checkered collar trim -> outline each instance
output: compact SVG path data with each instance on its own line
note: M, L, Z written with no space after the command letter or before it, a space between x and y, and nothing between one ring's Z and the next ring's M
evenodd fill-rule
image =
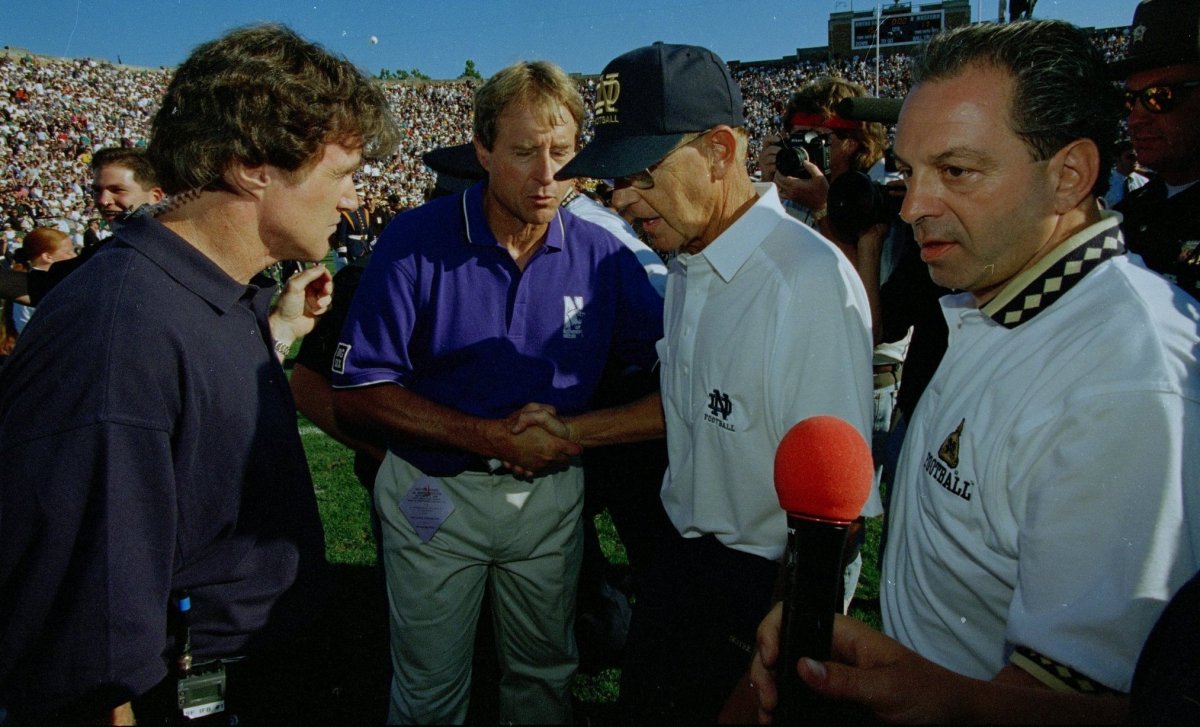
M1107 212L1102 221L1076 234L1032 268L1013 279L998 296L981 308L982 312L1003 326L1012 329L1028 321L1050 306L1104 261L1125 254L1126 249L1119 227L1120 217Z

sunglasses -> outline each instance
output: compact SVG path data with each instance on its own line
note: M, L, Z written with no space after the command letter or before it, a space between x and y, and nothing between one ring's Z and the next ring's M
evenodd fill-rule
M625 187L631 187L641 190L648 190L654 188L655 184L652 174L666 159L680 149L692 143L708 132L704 131L686 135L679 143L658 161L641 171L622 177L614 179L614 189L619 189Z
M1178 90L1195 88L1200 86L1200 80L1192 80L1171 84L1162 84L1149 86L1139 90L1125 90L1124 95L1125 108L1132 113L1136 101L1140 101L1142 105L1147 111L1158 114L1170 112L1175 106L1177 102L1176 94Z

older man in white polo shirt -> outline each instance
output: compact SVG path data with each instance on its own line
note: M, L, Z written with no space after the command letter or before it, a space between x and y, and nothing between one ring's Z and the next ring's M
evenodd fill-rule
M665 338L659 345L669 464L661 495L674 530L660 546L635 608L620 696L638 722L711 723L745 667L757 623L770 607L779 561L786 544L786 520L773 487L773 453L787 430L800 420L820 413L842 417L868 438L872 419L871 340L868 302L856 272L832 244L785 212L773 184L753 185L748 175L742 97L723 60L697 46L654 44L613 59L601 76L595 111L596 139L558 174L615 179L613 201L658 250L679 252L670 264L665 307Z

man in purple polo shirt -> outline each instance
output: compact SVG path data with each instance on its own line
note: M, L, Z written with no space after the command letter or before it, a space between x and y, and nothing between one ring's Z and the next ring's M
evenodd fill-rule
M653 343L662 336L662 304L635 255L611 234L559 208L570 183L554 180L554 174L576 153L583 103L571 80L553 64L521 62L503 70L481 87L475 98L475 148L490 179L458 195L437 199L396 219L382 237L352 305L334 360L334 406L341 426L387 439L389 451L375 484L389 593L393 668L389 722L452 723L466 719L475 624L485 584L489 584L501 663L500 718L504 722L559 723L570 722L569 683L577 661L572 629L575 584L580 563L583 479L577 458L583 445L630 438L629 426L613 415L578 420L569 428L561 418L585 412L610 353L630 365L651 368L657 359ZM662 433L661 414L637 433L643 437Z

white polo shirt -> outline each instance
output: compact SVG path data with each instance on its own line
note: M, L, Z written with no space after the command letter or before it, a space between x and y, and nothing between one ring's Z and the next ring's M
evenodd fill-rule
M1115 215L1107 215L1012 282L982 310L974 308L968 294L941 299L949 330L949 349L914 413L899 464L881 590L885 632L925 657L967 676L988 680L1011 660L1035 673L1013 649L1025 647L1110 688L1127 691L1141 646L1170 596L1200 568L1200 372L1196 361L1200 328L1194 300L1143 266L1137 256L1125 255Z
M760 200L699 254L681 254L670 263L665 308L665 338L658 344L669 463L662 491L665 510L679 532L686 538L712 534L728 547L771 559L781 558L786 542L786 520L773 486L774 451L789 428L802 419L819 414L835 415L851 423L870 442L872 415L871 329L867 299L855 270L832 244L785 213L773 184L755 184Z

